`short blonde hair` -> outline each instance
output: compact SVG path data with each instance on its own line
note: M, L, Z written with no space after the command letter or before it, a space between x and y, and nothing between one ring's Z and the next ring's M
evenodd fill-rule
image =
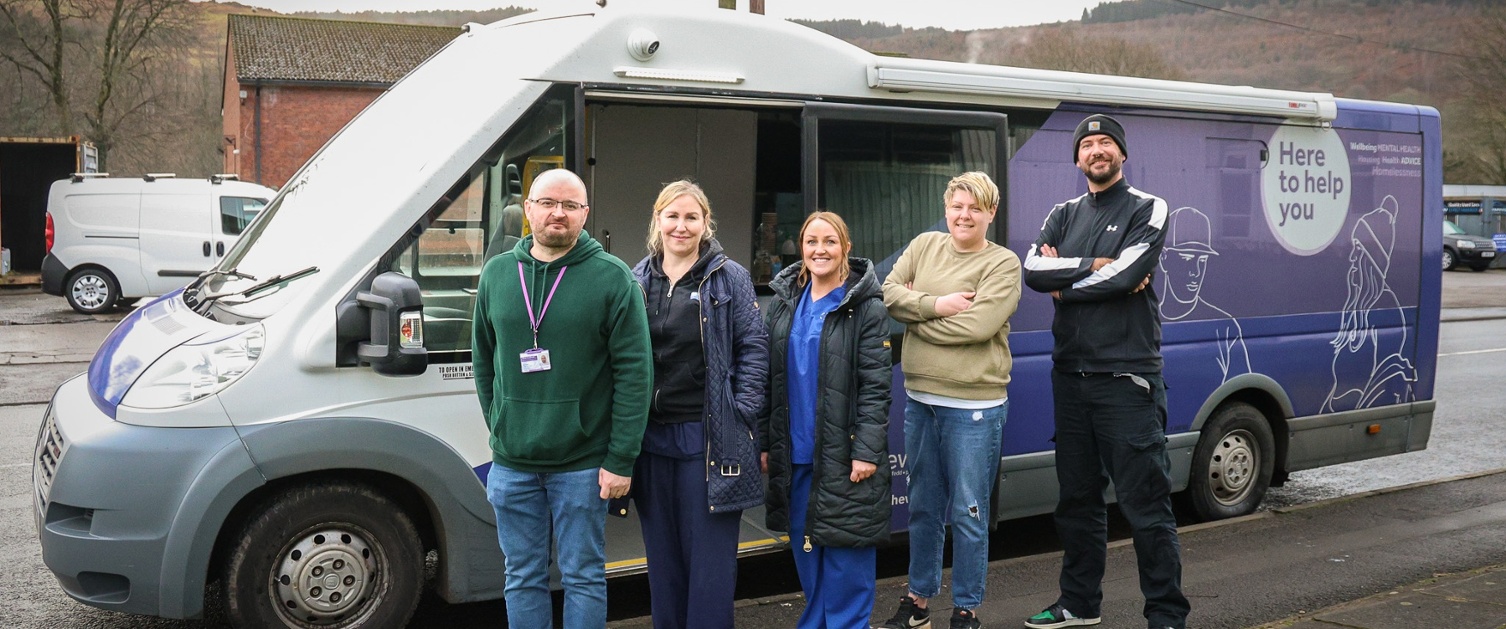
M659 226L659 217L662 210L682 196L689 196L696 201L703 213L705 228L700 239L703 243L712 239L716 233L709 200L701 187L687 179L683 179L667 184L660 192L655 202L646 244L649 254L657 256L663 254L663 236Z
M839 281L845 282L850 274L850 264L848 259L851 249L851 242L849 229L844 220L837 214L827 211L817 211L808 215L801 228L799 235L803 259L804 237L808 229L813 222L820 220L825 222L832 226L838 237L838 243L844 253L839 261L838 270ZM810 280L809 268L802 264L797 280L797 286L804 287Z
M964 173L951 179L946 188L943 199L944 207L949 205L955 192L961 190L968 192L976 201L981 208L988 211L996 211L1000 201L1000 189L986 173L974 171Z

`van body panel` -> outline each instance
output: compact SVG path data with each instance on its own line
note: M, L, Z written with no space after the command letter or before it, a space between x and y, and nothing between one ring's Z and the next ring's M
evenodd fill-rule
M53 469L50 489L33 495L43 558L69 595L89 605L122 612L180 617L195 617L202 612L203 588L210 552L226 515L237 500L262 482L232 427L191 430L132 426L114 421L89 402L84 377L75 377L60 386L43 425L55 426L66 446ZM98 589L99 578L80 578L81 572L113 576L107 582L126 586Z

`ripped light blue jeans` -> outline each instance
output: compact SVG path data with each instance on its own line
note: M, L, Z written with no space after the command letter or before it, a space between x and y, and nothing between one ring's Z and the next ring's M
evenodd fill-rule
M971 410L928 404L909 399L905 409L905 443L908 466L909 543L910 549L909 590L928 599L940 593L946 522L951 522L953 541L953 606L974 610L984 599L987 572L991 494L1000 459L1002 432L1007 413L1008 402L989 409Z

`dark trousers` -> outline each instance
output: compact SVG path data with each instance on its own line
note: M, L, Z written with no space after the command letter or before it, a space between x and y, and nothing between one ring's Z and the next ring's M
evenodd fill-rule
M657 629L713 629L734 627L733 610L741 511L712 514L708 508L706 463L702 454L668 456L645 451L636 462L633 483L633 494L645 543L653 625Z
M1054 518L1064 551L1058 603L1079 617L1100 617L1107 536L1105 491L1112 478L1119 508L1132 528L1145 614L1150 626L1183 628L1191 605L1182 593L1180 550L1170 498L1169 462L1165 446L1165 386L1160 374L1052 373L1055 410L1056 469L1061 492Z

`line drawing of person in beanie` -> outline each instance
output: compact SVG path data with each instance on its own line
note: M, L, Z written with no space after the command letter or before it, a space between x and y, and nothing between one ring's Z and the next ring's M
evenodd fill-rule
M1406 346L1405 315L1394 292L1389 288L1386 278L1394 245L1398 201L1388 194L1378 208L1363 215L1356 222L1351 232L1350 266L1347 273L1348 292L1342 313L1340 332L1330 343L1334 349L1332 368L1334 384L1319 412L1327 413L1405 402L1414 399L1413 383L1417 380L1415 368L1403 354ZM1381 330L1395 327L1399 334L1382 337Z
M1211 245L1211 221L1202 211L1191 207L1182 207L1170 212L1167 221L1166 243L1159 260L1162 282L1158 305L1162 318L1168 321L1209 321L1217 326L1217 360L1224 382L1231 376L1251 372L1248 351L1239 322L1226 311L1207 302L1200 294L1205 282L1209 257L1219 255Z

